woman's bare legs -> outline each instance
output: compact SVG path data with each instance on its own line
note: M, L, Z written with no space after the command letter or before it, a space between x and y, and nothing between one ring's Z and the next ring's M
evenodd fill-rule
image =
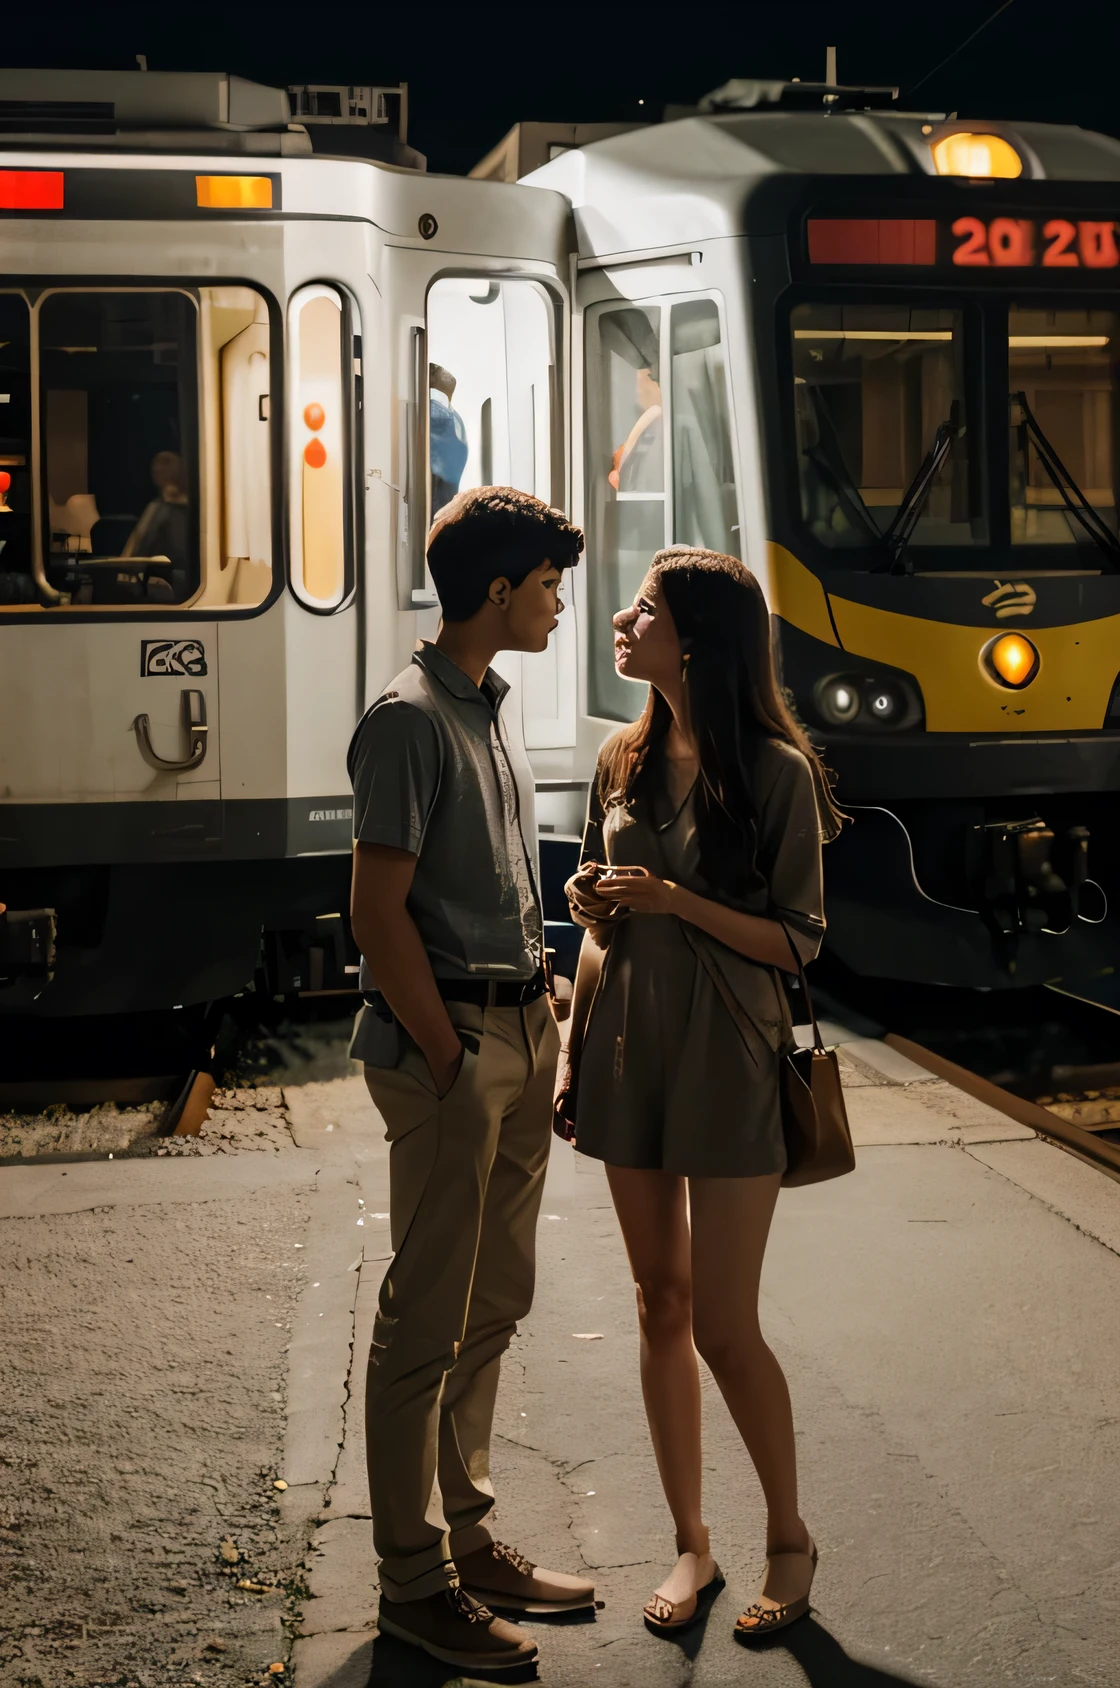
M650 1432L662 1484L675 1525L677 1550L682 1559L658 1591L665 1601L678 1607L693 1599L697 1588L710 1580L714 1570L701 1505L701 1413L699 1371L693 1342L690 1249L685 1179L660 1171L607 1166L606 1171L637 1288L641 1379Z
M695 1344L710 1369L755 1465L767 1507L767 1555L809 1552L811 1538L798 1510L796 1456L790 1396L781 1367L762 1337L758 1317L759 1286L764 1252L780 1185L780 1176L689 1179L691 1217L692 1321ZM764 1594L777 1603L792 1600L805 1593L803 1564L778 1562L768 1576Z

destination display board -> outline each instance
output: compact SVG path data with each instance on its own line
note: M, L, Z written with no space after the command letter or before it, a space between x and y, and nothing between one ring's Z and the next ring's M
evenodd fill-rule
M813 267L901 267L948 271L1007 268L1087 273L1120 269L1120 225L1118 221L1044 215L1029 217L963 215L953 218L887 218L809 217L806 222L808 263Z

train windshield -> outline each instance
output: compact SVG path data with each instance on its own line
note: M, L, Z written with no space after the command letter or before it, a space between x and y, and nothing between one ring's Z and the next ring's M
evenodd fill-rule
M1096 569L1120 566L1117 512L1120 312L1013 302L991 296L955 307L819 302L795 304L790 315L797 498L801 525L819 545L857 567L896 563L903 554L919 569L990 569L993 555L1024 548L1037 565Z
M1108 551L1108 537L1117 535L1117 437L1114 420L1117 404L1117 362L1120 357L1120 317L1116 312L1080 309L1052 310L1013 305L1008 318L1008 354L1010 413L1010 527L1012 544L1025 546L1093 544Z
M968 426L963 313L959 310L915 308L904 305L809 304L794 307L791 322L801 517L819 543L835 548L879 546L900 522L909 520L909 543L918 546L963 547L987 544L987 527L978 500L979 481Z

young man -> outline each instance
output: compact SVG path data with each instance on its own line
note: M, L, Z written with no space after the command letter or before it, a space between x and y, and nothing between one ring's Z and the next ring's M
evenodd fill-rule
M429 537L428 562L444 615L435 644L425 643L360 723L351 746L350 770L356 796L352 928L362 953L365 1002L353 1045L390 1140L391 1263L382 1286L367 1374L367 1455L375 1545L380 1561L380 1628L463 1670L530 1663L538 1653L533 1638L492 1614L488 1602L512 1610L573 1608L593 1603L591 1582L537 1568L492 1538L485 1522L493 1503L488 1446L501 1356L532 1299L535 1232L547 1160L558 1037L546 994L531 770L502 706L508 687L488 666L499 650L543 651L559 617L562 570L577 563L584 537L557 512L521 491L489 487L459 494L441 511Z

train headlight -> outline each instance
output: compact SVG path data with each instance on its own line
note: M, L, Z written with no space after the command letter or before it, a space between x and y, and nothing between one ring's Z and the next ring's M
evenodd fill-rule
M999 636L987 646L983 654L983 659L990 674L1002 684L1012 689L1022 689L1033 680L1040 666L1039 653L1030 640L1018 633Z
M900 716L904 707L903 700L892 686L873 684L867 689L867 705L869 713L873 719L884 724L890 724Z
M934 165L937 175L992 179L997 178L1018 178L1023 172L1023 162L1013 146L1002 137L994 134L955 131L930 144Z
M833 725L846 725L855 719L861 708L861 697L856 685L844 679L834 679L825 683L820 692L820 709L826 720Z

